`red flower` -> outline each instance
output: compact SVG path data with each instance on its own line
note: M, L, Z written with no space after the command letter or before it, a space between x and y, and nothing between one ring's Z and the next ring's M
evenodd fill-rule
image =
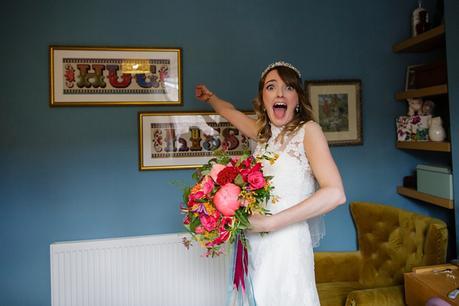
M217 179L217 183L222 186L228 183L232 183L238 174L238 172L237 168L230 166L225 168L218 173Z
M262 165L261 163L256 163L252 168L248 168L250 167L250 164L248 165L246 169L242 169L240 172L242 177L245 183L246 182L248 181L248 176L253 173L260 172Z
M192 207L195 203L196 205L196 200L199 200L205 197L205 193L203 191L199 191L195 193L191 193L188 198L188 204L187 202L188 207Z
M413 124L416 124L420 122L421 120L420 116L416 115L417 116L413 116L411 120L412 125Z
M265 184L265 180L262 173L259 171L255 171L250 173L249 173L247 177L250 187L251 190L255 190L263 188Z
M218 218L211 216L202 215L200 218L201 223L208 232L209 230L209 232L213 230L217 227Z
M213 241L207 244L209 246L213 246L221 244L227 241L230 237L230 232L226 230L225 231L221 231L219 237L218 237Z

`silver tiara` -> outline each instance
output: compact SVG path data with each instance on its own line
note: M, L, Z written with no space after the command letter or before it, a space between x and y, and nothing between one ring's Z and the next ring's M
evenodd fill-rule
M299 70L295 67L289 63L282 61L278 61L276 62L275 62L266 67L266 69L261 73L261 77L259 78L263 78L266 74L266 73L274 68L279 67L285 67L289 68L293 70L297 73L298 77L301 78L301 74Z

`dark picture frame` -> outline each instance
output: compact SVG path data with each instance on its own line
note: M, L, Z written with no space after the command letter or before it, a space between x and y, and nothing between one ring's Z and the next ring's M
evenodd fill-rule
M359 145L363 144L362 122L361 81L353 78L348 80L309 80L305 81L305 89L307 97L312 106L314 117L321 126L324 133L330 145Z

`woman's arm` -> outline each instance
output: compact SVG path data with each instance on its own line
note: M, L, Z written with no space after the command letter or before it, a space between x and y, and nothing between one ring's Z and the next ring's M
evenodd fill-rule
M200 100L209 103L215 111L226 119L232 124L240 131L249 138L256 139L257 133L256 120L250 117L238 110L230 103L219 98L214 94L210 91L203 85L197 85L195 91L196 98Z
M315 193L308 198L293 206L272 216L268 216L254 215L250 217L251 230L257 232L274 231L291 224L309 219L331 211L339 205L345 203L346 199L342 182L339 172L329 149L327 141L320 127L317 123L311 121L305 124L304 148L314 175L318 182L320 187Z

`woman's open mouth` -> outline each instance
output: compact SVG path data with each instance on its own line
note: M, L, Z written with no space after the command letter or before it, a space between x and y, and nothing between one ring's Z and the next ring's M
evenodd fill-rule
M276 102L273 106L273 112L276 119L281 119L285 116L287 109L287 104L282 102Z

